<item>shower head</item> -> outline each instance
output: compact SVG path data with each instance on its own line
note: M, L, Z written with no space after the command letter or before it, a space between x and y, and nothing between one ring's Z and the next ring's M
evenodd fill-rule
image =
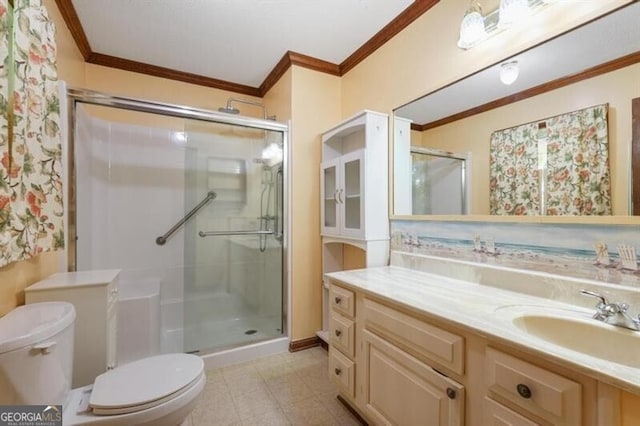
M240 110L232 106L233 103L241 103L255 106L261 108L263 112L263 117L266 121L266 119L271 119L275 121L275 116L272 117L268 116L265 106L261 103L252 101L251 100L241 99L229 98L225 106L218 109L218 111L225 113L232 114L239 114Z
M239 109L233 107L229 104L228 103L225 107L221 107L217 109L219 110L217 111L230 114L239 114Z

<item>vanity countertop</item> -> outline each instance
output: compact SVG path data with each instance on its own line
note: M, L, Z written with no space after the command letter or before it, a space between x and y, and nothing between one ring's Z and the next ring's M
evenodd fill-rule
M573 369L630 392L640 394L640 368L620 364L565 348L529 334L514 325L513 318L524 313L563 315L583 321L597 321L591 318L595 310L549 299L439 275L396 266L388 266L337 272L325 274L331 280L366 294L404 305L409 309L493 340L516 347L520 350ZM611 350L632 351L639 358L636 365L640 365L640 352L635 348L626 347L616 348L612 346ZM606 328L611 327L624 333L640 333L604 324L600 325ZM589 339L588 330L583 338Z

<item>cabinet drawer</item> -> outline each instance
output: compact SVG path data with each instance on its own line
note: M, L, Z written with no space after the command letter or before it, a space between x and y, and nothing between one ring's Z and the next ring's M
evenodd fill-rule
M355 334L354 336L355 329L353 321L335 312L331 312L329 336L331 345L338 349L346 355L353 358L355 355Z
M582 408L581 404L582 392L581 385L578 383L529 363L491 348L487 348L485 362L486 379L489 391L510 401L555 425L577 426L581 424Z
M488 426L539 426L539 424L528 419L515 412L491 399L492 398L485 397L484 404L483 425Z
M365 298L364 305L364 315L365 327L372 330L422 356L458 374L464 374L464 341L462 337L421 321L415 318Z
M333 310L342 314L353 318L355 314L355 296L353 292L337 286L335 285L331 285L330 290L330 305Z
M352 398L355 398L355 366L353 362L333 347L329 347L329 354L328 362L329 370L329 376L331 381L343 392Z

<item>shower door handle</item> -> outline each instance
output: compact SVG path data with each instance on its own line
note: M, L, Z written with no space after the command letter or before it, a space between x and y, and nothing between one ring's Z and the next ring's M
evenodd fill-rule
M278 241L282 241L283 237L281 220L280 207L281 202L282 198L283 186L283 171L281 167L276 171L276 181L274 209L274 236Z

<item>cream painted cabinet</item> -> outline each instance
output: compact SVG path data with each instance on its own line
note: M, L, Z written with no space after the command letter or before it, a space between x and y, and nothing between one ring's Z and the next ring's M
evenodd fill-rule
M346 398L353 403L356 395L356 323L355 294L351 291L335 285L331 285L329 292L331 303L329 333L329 376L332 381Z
M449 371L461 375L464 371L464 338L456 335L378 301L364 297L362 319L364 326L361 338L363 350L362 361L362 378L363 395L361 401L365 415L377 424L400 425L432 425L436 426L455 425L464 425L465 387L440 371Z
M365 329L363 336L363 365L364 397L365 401L364 412L375 424L416 426L423 425L443 426L454 425L463 425L463 417L465 400L464 387L440 373L427 364L408 354L394 345Z
M76 316L74 324L74 357L72 379L73 388L92 384L97 376L108 370L116 367L117 318L118 270L106 270L102 271L85 271L54 274L47 278L25 289L26 304L32 303L54 301L65 301L73 304L76 312Z
M446 369L464 371L464 339L412 317L332 282L329 291L330 316L329 329L329 376L344 398L370 422L382 425L408 425L460 426L464 424L465 390L463 385L439 372Z
M612 426L626 424L616 418L619 407L619 390L599 384L596 379L547 361L531 354L461 328L454 328L446 323L403 305L393 303L340 281L328 277L331 314L329 335L329 375L341 394L370 424L385 425L548 426Z

